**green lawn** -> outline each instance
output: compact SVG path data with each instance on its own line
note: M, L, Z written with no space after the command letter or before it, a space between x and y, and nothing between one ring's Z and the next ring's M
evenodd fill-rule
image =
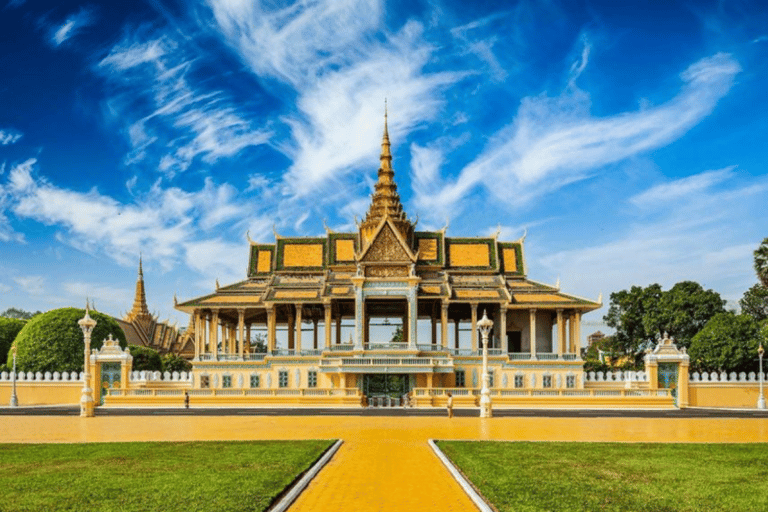
M276 496L299 474L307 469L334 441L319 440L311 441L201 442L179 443L158 442L148 443L36 444L0 444L0 511L164 511L248 511L265 510Z
M490 502L500 511L630 511L689 512L712 511L745 512L768 511L768 444L671 444L478 442L442 441L438 445Z

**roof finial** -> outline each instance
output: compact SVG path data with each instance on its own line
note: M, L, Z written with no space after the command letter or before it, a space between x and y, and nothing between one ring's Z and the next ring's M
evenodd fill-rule
M140 278L143 278L142 258L142 254L140 251L140 259L139 263L138 274Z

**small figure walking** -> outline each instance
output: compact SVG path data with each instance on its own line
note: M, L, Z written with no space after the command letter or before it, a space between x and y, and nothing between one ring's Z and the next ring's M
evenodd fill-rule
M190 398L188 393L189 392L185 390L184 393L184 405L186 409L189 409Z
M453 417L453 398L452 393L448 392L447 395L447 407L448 417L451 418Z

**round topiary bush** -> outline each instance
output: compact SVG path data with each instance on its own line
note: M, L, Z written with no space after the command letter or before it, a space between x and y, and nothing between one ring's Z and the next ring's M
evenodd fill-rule
M0 361L5 361L8 359L10 348L17 335L28 321L19 319L0 317ZM12 355L10 359L12 360Z
M38 315L28 321L16 338L14 344L17 348L17 367L19 371L44 372L83 371L84 347L84 337L78 321L84 317L85 310L76 308L61 308ZM91 335L91 349L100 348L110 333L124 349L127 345L124 332L114 319L104 314L91 311L90 315L97 323Z

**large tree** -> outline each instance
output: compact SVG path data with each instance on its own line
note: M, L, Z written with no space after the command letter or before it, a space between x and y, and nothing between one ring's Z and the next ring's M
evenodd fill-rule
M754 268L758 278L764 286L768 287L768 238L765 238L760 245L754 252Z
M758 321L762 321L768 319L768 287L764 286L760 284L756 284L746 291L739 303L743 314L746 314Z
M26 311L22 309L11 307L0 313L0 317L28 320L37 315L41 314L41 311L31 312Z
M690 281L684 281L674 285L670 290L663 292L656 308L648 310L643 319L643 323L648 333L654 336L666 333L674 337L678 346L683 347L688 347L693 336L703 329L709 320L717 314L725 312L726 301L716 292L712 290L706 290L698 283Z
M647 330L643 320L646 316L655 312L663 292L659 284L653 284L646 287L634 286L629 290L623 290L611 293L609 311L603 318L607 325L616 331L612 338L611 345L613 349L625 355L635 354L639 353L642 346L649 341L653 340L653 333Z
M760 325L753 317L743 314L739 315L729 312L725 312L716 315L708 321L704 328L692 338L688 352L691 359L691 367L697 371L738 372L758 371L758 358L757 351L760 338Z
M85 315L85 310L74 308L62 308L38 315L29 320L13 342L18 350L17 361L18 371L44 372L83 371L84 347L83 334L78 322ZM101 347L104 340L111 334L118 340L121 347L126 347L125 333L114 319L102 313L91 311L90 315L97 323L92 333L91 347L97 349Z

